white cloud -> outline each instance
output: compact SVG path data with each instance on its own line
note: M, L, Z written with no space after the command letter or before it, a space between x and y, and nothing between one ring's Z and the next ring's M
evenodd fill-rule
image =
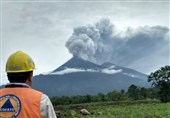
M100 72L108 74L114 74L122 72L122 70L121 69L117 70L111 69L112 70L108 69L104 69Z
M51 73L49 74L52 75L62 75L71 73L84 72L99 72L109 74L115 74L123 71L121 69L117 70L111 69L104 69L100 70L88 69L74 68L66 68L63 70Z
M51 73L49 74L52 75L62 75L71 73L82 72L87 72L83 69L71 68L68 68L64 69L64 70Z
M135 78L133 77L137 77L138 76L128 73L124 73L122 74Z
M108 68L109 69L113 69L117 66L113 65Z

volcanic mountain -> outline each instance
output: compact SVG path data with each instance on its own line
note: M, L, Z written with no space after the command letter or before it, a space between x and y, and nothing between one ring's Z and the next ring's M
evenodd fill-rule
M101 65L100 65L87 61L75 56L73 56L70 60L65 63L55 70L45 75L38 75L34 77L33 88L37 89L41 91L50 96L64 96L85 95L95 95L99 93L106 93L115 90L119 91L122 89L127 90L129 86L133 84L138 86L145 87L149 87L150 85L151 84L147 82L147 75L146 75L135 70L124 67L119 66L108 62Z

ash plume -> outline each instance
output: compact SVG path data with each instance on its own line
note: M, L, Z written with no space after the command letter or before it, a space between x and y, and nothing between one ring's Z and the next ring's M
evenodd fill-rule
M169 41L168 36L169 30L167 27L157 26L151 26L153 27L147 26L141 27L134 29L130 27L129 27L124 31L118 31L115 26L116 25L112 24L110 20L105 18L103 19L93 25L82 26L75 28L74 27L73 33L70 37L66 43L66 47L67 47L70 53L83 59L88 60L92 62L100 64L104 62L112 62L116 64L123 65L128 65L136 61L140 60L144 58L150 58L152 54L154 56L158 54L159 52L164 51L168 52L169 48L168 43Z

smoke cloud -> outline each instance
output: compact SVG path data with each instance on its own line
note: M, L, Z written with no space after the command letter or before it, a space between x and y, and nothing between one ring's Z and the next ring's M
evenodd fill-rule
M93 25L81 26L74 29L73 32L72 36L70 37L66 43L66 47L67 47L70 53L83 59L87 60L100 64L106 62L111 62L120 65L128 65L143 58L151 57L151 55L155 55L162 50L165 50L169 55L168 51L169 46L168 45L169 41L168 36L169 30L167 27L157 26L150 27L148 26L141 27L134 29L130 27L128 28L124 31L118 31L115 26L109 19L101 19L100 21Z

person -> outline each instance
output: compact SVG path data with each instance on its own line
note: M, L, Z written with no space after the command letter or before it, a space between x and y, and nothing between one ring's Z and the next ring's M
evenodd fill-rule
M6 84L6 86L0 90L0 118L57 118L52 104L48 96L39 91L35 90L31 88L33 76L33 71L35 70L35 66L33 61L29 55L21 51L17 51L10 56L9 57L6 63L6 70L8 79L10 83Z

